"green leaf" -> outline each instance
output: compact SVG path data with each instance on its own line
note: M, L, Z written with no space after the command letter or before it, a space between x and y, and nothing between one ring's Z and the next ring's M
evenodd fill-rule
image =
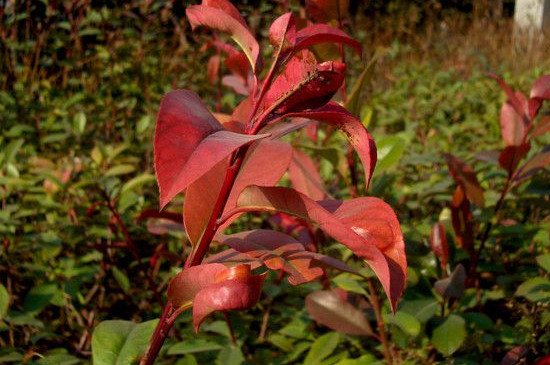
M40 311L49 304L56 294L58 290L57 285L53 283L49 283L33 287L27 294L24 301L24 310L27 312Z
M389 314L384 316L385 322L393 324L397 326L407 334L415 338L420 332L421 328L421 324L419 320L412 315L402 311L399 311L394 314L396 315Z
M126 293L129 291L130 287L130 282L126 274L120 270L116 267L112 266L112 272L115 279L124 292Z
M357 276L353 276L350 274L344 273L337 276L333 279L334 283L339 287L347 291L363 295L367 295L365 289L360 285L358 279L357 281Z
M216 360L216 365L238 365L244 362L245 359L240 348L235 346L228 346L224 348L220 352Z
M540 266L545 270L550 273L550 253L542 255L536 257L536 260L539 266Z
M321 336L315 340L305 358L304 365L310 365L317 364L324 359L332 354L338 345L340 338L339 333L335 332L330 332Z
M545 302L550 301L550 281L546 279L540 277L536 277L528 280L522 283L518 288L515 294L517 296L522 296L531 301L536 302L543 301Z
M121 193L135 189L145 184L156 181L155 180L155 176L151 174L147 173L145 173L131 179L128 181L122 186Z
M464 341L466 336L465 322L463 318L457 315L450 315L446 320L433 331L431 341L435 348L443 355L448 356L458 350Z
M85 130L85 128L87 121L86 115L82 112L79 112L75 114L73 122L73 128L75 132L77 135L81 135Z
M376 358L374 355L367 354L358 358L352 359L344 359L339 361L336 365L383 365L384 363Z
M434 299L423 299L413 300L409 301L407 300L402 301L402 304L400 310L401 311L412 315L422 323L426 322L433 317L436 313L439 307L439 303Z
M378 172L388 169L397 165L402 156L406 146L406 141L402 138L398 136L389 136L385 138L381 138L376 141L377 152L378 156L376 168L375 170Z
M153 320L137 324L129 321L119 320L110 320L102 322L96 327L92 336L92 356L94 365L129 365L134 364L145 351L148 345L150 339L159 320Z
M10 299L9 294L5 287L1 284L0 285L0 320L4 318L7 313Z
M192 339L180 342L173 345L168 349L167 354L170 355L180 355L192 353L204 352L213 351L217 351L223 348L222 346L216 343L212 342L202 339Z
M60 353L62 354L55 354L46 356L38 361L36 364L39 365L72 365L80 363L81 361L80 359L74 356L64 353Z
M133 165L127 164L120 164L122 165L117 165L112 167L107 171L106 171L104 175L105 177L110 176L114 176L126 174L130 173L135 171L135 167Z

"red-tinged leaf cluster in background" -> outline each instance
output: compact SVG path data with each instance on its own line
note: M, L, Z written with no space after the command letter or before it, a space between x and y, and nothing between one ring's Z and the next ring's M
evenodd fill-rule
M170 302L174 308L188 307L193 306L193 321L196 333L203 320L210 314L215 311L247 309L256 304L261 294L262 284L266 274L258 275L251 274L250 265L239 265L229 268L221 264L203 264L185 269L173 278L168 288L167 294Z
M447 272L447 266L449 255L449 251L447 241L445 228L442 224L438 222L432 228L430 235L430 243L432 250L434 254L439 260L443 275L445 276Z
M337 21L340 23L347 13L349 6L349 0L306 0L305 3L306 7L306 11L312 16L315 21L322 23L328 23L331 21Z

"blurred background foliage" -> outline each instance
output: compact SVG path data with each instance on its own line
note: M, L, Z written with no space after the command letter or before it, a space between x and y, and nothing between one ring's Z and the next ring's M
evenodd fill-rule
M179 87L194 90L215 110L229 113L242 98L227 87L207 81L206 63L213 52L202 47L211 36L204 32L192 33L184 15L187 3L179 1L6 1L0 1L0 309L0 362L70 364L90 361L90 334L100 320L118 318L140 322L159 317L167 282L181 266L186 239L180 228L161 221L137 218L148 208L158 208L158 195L152 167L152 141L156 112L163 93ZM342 27L365 45L363 60L349 54L349 86L379 46L387 48L361 101L361 116L379 144L380 162L369 194L383 197L396 209L403 225L410 265L409 286L401 305L403 315L388 321L398 363L418 363L443 360L454 351L429 341L438 323L439 300L431 285L442 275L428 242L431 226L439 220L449 223L448 206L454 186L442 154L448 151L473 163L486 190L503 176L490 163L473 159L478 152L501 147L498 114L505 95L484 73L487 69L501 74L514 87L527 92L532 80L550 70L549 42L531 43L513 39L513 1L444 1L386 1L351 1L350 14ZM490 254L482 267L488 284L476 303L474 291L445 308L458 314L452 318L465 331L455 363L478 363L481 353L487 364L497 363L513 348L524 346L530 360L549 352L549 290L541 297L514 296L516 287L528 278L548 278L548 256L537 265L533 257L549 253L549 174L547 169L529 184L518 189L509 200L508 217L518 224L499 228L490 242ZM290 287L284 283L279 287L267 285L266 297L255 311L233 315L240 346L222 349L229 340L225 322L215 321L204 326L206 336L195 340L188 316L183 316L163 358L163 363L239 363L332 363L362 356L357 364L374 364L381 355L376 342L336 334L314 324L303 309L304 294L319 286ZM242 1L236 2L254 31L266 42L268 25L287 8L306 16L303 5L296 1ZM335 285L362 294L364 284L342 276ZM324 180L332 182L336 167L321 161ZM464 259L464 252L450 239L454 264ZM346 196L345 184L330 187L335 195ZM344 154L343 141L337 140L330 146ZM273 305L268 330L261 322ZM481 210L474 213L481 222L491 219ZM325 347L332 350L326 355L316 353ZM488 194L487 199L493 202L499 197ZM547 135L539 144L550 143ZM171 209L181 211L181 202Z

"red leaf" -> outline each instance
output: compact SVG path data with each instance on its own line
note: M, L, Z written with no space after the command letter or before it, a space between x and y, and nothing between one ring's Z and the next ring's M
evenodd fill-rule
M186 14L193 29L199 26L204 26L230 35L235 42L239 45L246 55L254 71L255 72L261 68L261 62L258 43L250 30L236 8L230 2L223 0L216 0L214 1L206 1L201 5L195 5L191 6L186 9Z
M355 49L360 56L362 52L361 44L357 41L349 36L343 31L325 24L314 24L298 31L296 35L296 44L294 50L295 51L301 50L320 43L339 43L348 45Z
M231 192L227 200L225 208L226 212L235 207L238 196L245 187L252 184L263 186L267 186L276 184L288 168L292 152L290 146L284 142L269 140L265 139L250 148L237 176ZM189 239L193 243L197 243L200 239L205 228L211 216L212 211L224 181L228 162L224 160L217 165L201 178L189 186L186 192L184 204L184 215L185 225ZM233 217L225 226L237 218ZM269 170L265 168L269 164Z
M506 94L508 98L507 104L509 102L512 108L520 118L523 122L523 124L529 124L529 118L527 112L527 102L525 96L519 92L514 92L505 81L501 79L498 75L491 73L487 73L489 77L495 79ZM517 95L521 95L520 99ZM502 120L501 123L502 126Z
M550 75L543 75L534 82L530 93L529 106L529 115L532 120L537 114L542 104L543 100L550 100Z
M527 134L530 126L530 120L523 113L519 114L516 110L510 99L502 106L500 114L500 124L502 137L507 146L517 146L525 143ZM527 108L527 101L525 97L522 93L518 92L517 91L516 96L517 101Z
M205 318L214 311L227 310L237 310L250 308L256 304L260 297L265 274L261 275L251 275L244 277L240 277L219 282L208 286L198 292L193 301L193 320L195 331L198 332L200 325Z
M207 67L207 71L208 79L211 84L215 84L218 82L219 72L220 62L220 58L219 54L216 54L209 58L208 64Z
M317 322L339 332L352 335L369 336L373 334L371 328L362 311L356 308L348 302L343 299L334 291L316 291L307 295L305 302L306 308L311 317Z
M193 300L196 294L201 290L214 282L218 274L227 270L227 269L224 265L217 263L210 264L204 264L187 268L176 275L171 281L168 287L167 294L168 299L175 308L185 305L189 305Z
M456 183L466 192L466 196L478 206L483 208L484 204L484 193L478 181L475 173L473 169L462 161L450 154L445 154L445 158L452 176Z
M531 147L530 143L526 143L518 146L508 146L500 153L499 160L499 165L507 171L509 175L512 175L515 171L522 158L526 156L529 151Z
M311 15L317 22L326 23L332 20L341 20L347 14L349 5L349 0L306 0L306 10L307 14Z
M457 243L469 254L471 259L474 255L474 241L473 232L474 228L473 215L470 208L470 202L466 198L462 189L459 184L456 189L451 202L451 219Z
M321 229L354 252L354 254L366 260L378 277L390 301L392 309L395 310L396 304L404 289L406 273L406 262L403 239L397 218L390 207L380 199L368 197L343 202L335 201L325 201L320 204L290 188L248 186L238 199L238 208L242 211L266 211L287 213L317 223Z
M538 137L550 131L550 115L548 115L541 118L538 123L534 128L532 134L532 138Z
M541 151L535 155L528 161L517 170L513 178L515 186L516 185L528 179L540 170L550 164L550 145L546 145Z
M242 232L228 236L222 235L217 235L215 240L222 244L229 246L234 251L241 253L246 257L233 253L229 250L222 252L216 262L246 262L244 257L260 263L273 270L282 270L289 274L288 280L290 284L297 285L315 280L323 275L325 267L331 267L343 271L355 273L353 269L341 262L330 257L316 253L306 251L303 245L292 237L280 232L267 230L253 230L255 231ZM224 261L220 261L223 257Z
M550 354L548 354L538 359L534 365L550 365Z
M155 162L155 170L160 192L161 209L176 195L182 191L190 184L199 178L238 148L255 140L267 137L267 135L261 135L255 136L240 134L224 130L222 126L206 108L197 95L192 92L184 90L177 90L169 93L163 98L157 118L154 146Z
M250 67L245 54L239 51L237 54L229 56L224 62L227 67L230 71L230 72L241 80L242 84L246 85L247 84L250 71Z
M514 365L528 352L529 348L526 346L516 346L506 353L506 354L502 360L501 359L500 365Z
M433 252L440 261L441 267L444 274L446 271L446 267L448 262L449 252L448 247L445 230L444 226L440 223L436 223L432 228L430 236L430 241L431 247Z
M243 83L242 79L239 77L232 75L226 75L222 77L222 84L231 88L232 88L235 93L246 96L250 95L250 91L245 83Z
M269 31L269 39L275 50L279 50L280 54L290 50L294 47L296 40L296 30L295 21L293 15L289 12L277 18L272 24Z
M341 86L344 80L345 64L335 61L329 61L318 65L314 55L310 52L305 50L294 56L288 63L282 72L274 81L272 85L266 94L263 108L263 112L267 115L273 115L291 112L299 112L306 109L318 108L327 103Z
M323 183L318 171L318 169L311 157L303 152L295 149L293 151L292 159L289 166L289 176L293 186L297 191L302 193L315 200L321 200L326 197L326 193L323 187Z
M141 221L145 219L152 218L160 218L170 220L176 223L182 223L182 214L180 213L164 211L160 211L155 208L149 208L142 211L138 217L136 221Z
M437 293L444 297L449 298L455 298L459 299L464 295L464 291L465 283L467 276L465 268L462 264L458 264L458 265L449 277L439 280L434 283L434 288Z
M363 124L343 107L330 101L327 105L317 109L308 111L291 113L285 115L281 117L300 117L314 119L323 122L328 123L333 126L342 130L346 135L355 149L364 167L366 186L368 188L376 163L377 156L375 143L372 137Z

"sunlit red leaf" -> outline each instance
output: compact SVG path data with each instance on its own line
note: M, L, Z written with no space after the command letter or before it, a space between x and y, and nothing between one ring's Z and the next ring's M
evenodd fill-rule
M186 14L193 29L199 26L204 26L230 35L235 42L239 45L246 55L254 71L261 68L261 62L258 43L250 30L236 8L229 2L224 0L204 1L202 5L195 5L191 6L186 9Z
M289 166L289 176L293 187L298 191L306 195L314 200L321 200L326 197L326 193L323 187L323 183L318 171L318 169L311 157L303 152L295 149L293 151L292 159Z
M306 251L303 245L292 237L280 232L268 230L253 230L255 231L242 232L228 236L224 235L217 235L215 240L220 243L231 247L233 251L241 253L245 256L233 253L229 250L218 255L216 262L246 262L246 257L251 261L255 261L273 270L282 270L289 275L288 280L290 284L297 285L315 280L323 275L325 266L335 268L341 271L352 272L355 271L343 263L328 256Z
M447 241L446 236L445 228L442 224L438 222L432 228L430 235L430 242L432 250L436 257L440 260L442 270L445 274L446 267L448 262L449 253Z
M187 268L176 275L171 281L168 287L167 294L168 299L175 308L190 304L195 296L199 291L215 282L216 275L228 269L224 265L217 263L213 263L211 264L204 264Z
M314 56L311 52L304 50L293 57L288 63L280 75L274 81L266 95L263 109L266 114L278 115L290 112L299 112L306 109L311 109L320 107L327 103L341 86L344 80L345 72L345 65L337 61L328 61L318 65Z
M252 184L263 186L275 185L286 171L290 162L292 152L290 146L284 142L265 139L254 145L250 148L233 185L232 190L226 202L225 212L235 207L238 196L245 187ZM229 162L225 159L188 187L185 195L184 208L184 217L186 230L189 238L192 243L198 242L210 218L223 183ZM269 164L269 170L265 168Z
M160 193L161 209L176 195L186 189L188 185L195 181L238 148L255 140L267 137L267 135L252 136L227 131L206 108L197 95L190 91L178 90L169 93L163 98L157 118L154 144L155 170Z
M537 114L542 104L543 100L550 100L550 75L543 75L534 82L530 93L529 106L529 115L532 120Z
M489 77L495 79L506 94L508 99L507 102L509 104L525 125L529 124L529 119L527 107L527 101L524 95L519 92L514 92L506 82L497 75L492 73L487 73ZM501 124L502 126L502 119Z
M241 80L242 84L246 85L249 77L250 67L245 54L239 51L237 54L227 57L224 62L230 72Z
M368 187L375 167L377 158L376 147L373 138L361 122L343 107L333 102L329 102L328 104L320 108L308 111L292 113L287 114L283 117L298 117L314 119L331 125L343 131L356 151L364 167L366 186Z
M466 192L466 196L478 206L483 208L484 204L484 193L481 187L474 171L471 167L451 154L445 154L445 158L452 176L456 183Z
M470 257L474 257L474 238L473 234L474 228L473 214L472 214L469 201L466 197L463 190L460 186L457 186L451 202L451 217L457 243L468 253Z
M369 336L373 334L372 330L362 311L356 308L351 304L343 299L335 291L316 291L307 295L305 302L306 308L311 317L317 322L330 328L336 331L352 335Z
M279 48L281 53L288 51L294 47L296 40L296 27L294 18L292 13L286 13L281 16L274 21L271 26L269 32L269 38L270 42L277 51Z
M237 208L241 211L262 211L281 212L294 215L306 220L314 222L329 235L349 248L356 255L365 260L374 271L381 282L393 308L395 311L397 301L404 289L406 273L406 262L403 239L397 218L390 207L379 199L370 197L355 199L343 202L333 201L324 201L320 204L290 188L276 187L264 187L248 186L239 197Z
M519 168L514 176L513 180L516 185L528 179L540 170L544 168L548 165L550 165L550 145L546 145L540 152L535 155Z
M504 168L510 175L513 174L516 169L522 158L526 156L529 151L531 147L530 143L526 143L516 146L507 146L500 154L499 158L499 162L500 166Z
M518 146L525 143L527 134L529 130L530 120L523 114L519 114L509 98L502 106L500 114L500 124L502 137L507 146ZM527 107L527 100L523 94L517 91L516 96L517 101L526 109Z
M200 325L207 316L215 311L237 310L250 308L256 304L260 297L265 274L261 275L256 275L240 276L208 285L197 293L193 301L193 322L196 333L198 332Z

